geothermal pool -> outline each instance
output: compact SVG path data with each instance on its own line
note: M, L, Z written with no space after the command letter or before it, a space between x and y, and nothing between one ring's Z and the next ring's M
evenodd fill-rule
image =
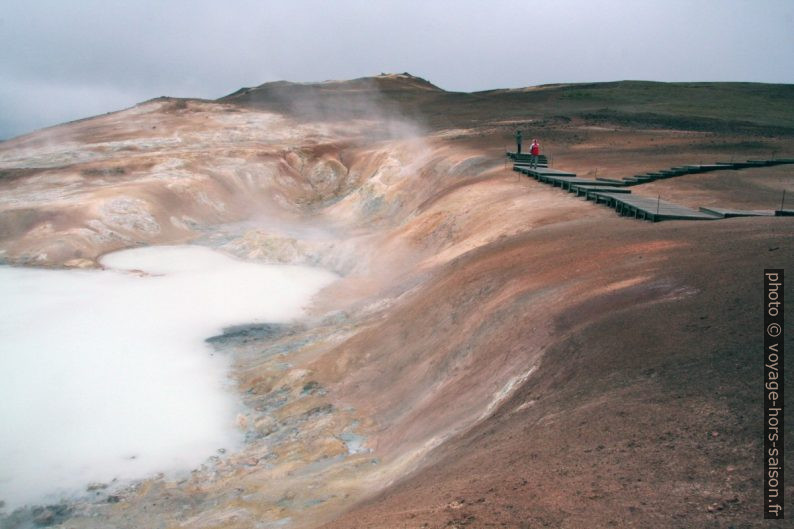
M81 494L89 483L127 482L160 473L173 474L196 468L221 449L232 450L242 443L242 434L234 424L241 406L229 377L230 359L215 352L203 341L231 325L258 322L286 322L303 316L303 308L314 293L337 278L332 273L311 267L246 263L201 246L166 246L134 249L109 254L101 260L106 271L46 270L0 266L0 499L6 512L23 505L53 502Z

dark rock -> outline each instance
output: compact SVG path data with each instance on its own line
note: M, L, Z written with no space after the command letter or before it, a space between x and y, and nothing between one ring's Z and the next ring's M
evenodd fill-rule
M33 524L37 526L43 527L61 523L69 517L71 513L71 508L64 504L52 505L45 507L34 507L31 512Z
M240 345L256 341L272 340L295 333L295 326L284 324L253 324L234 326L224 329L223 334L207 338L206 342L216 346L229 345Z
M303 386L302 391L303 394L311 394L321 389L321 385L316 381L310 381Z

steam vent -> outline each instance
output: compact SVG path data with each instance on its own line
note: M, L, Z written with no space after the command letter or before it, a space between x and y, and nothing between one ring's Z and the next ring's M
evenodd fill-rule
M120 111L58 125L0 142L0 337L0 527L208 529L491 528L746 528L763 526L762 370L764 270L793 268L794 243L794 91L791 85L736 83L669 83L629 81L454 92L407 73L314 83L270 82L213 100L159 97ZM763 527L784 527L784 521L765 520ZM791 328L780 343L791 350Z

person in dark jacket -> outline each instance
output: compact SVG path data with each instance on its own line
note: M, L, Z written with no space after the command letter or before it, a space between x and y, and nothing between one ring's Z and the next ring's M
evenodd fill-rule
M517 147L516 153L521 155L522 141L522 132L518 129L515 134L516 143Z

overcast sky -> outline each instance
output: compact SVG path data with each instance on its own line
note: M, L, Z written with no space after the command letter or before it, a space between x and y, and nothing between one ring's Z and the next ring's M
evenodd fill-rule
M0 138L7 138L49 125L123 108L160 95L217 98L240 88L274 80L311 81L353 78L387 72L410 72L449 90L468 91L549 83L637 79L667 81L745 81L794 83L794 0L598 0L492 0L488 1L270 0L4 0L0 16Z

